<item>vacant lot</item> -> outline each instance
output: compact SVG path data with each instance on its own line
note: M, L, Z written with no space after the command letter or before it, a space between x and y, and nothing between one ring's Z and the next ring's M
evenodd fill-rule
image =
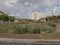
M41 32L46 33L47 32L48 33L57 31L56 30L56 24L52 23L24 23L26 24L22 23L21 24L19 23L15 23L11 22L13 23L6 22L4 23L0 23L0 33L10 33L8 34L13 33L19 33L17 34L26 33L30 33L37 34L35 33L40 34Z
M41 34L28 34L28 33L25 33L25 34L15 34L15 33L12 33L15 27L18 27L18 26L25 26L27 25L32 27L37 26L39 27L40 26L48 27L49 26L48 23L29 23L29 24L20 24L20 23L7 23L6 21L5 23L0 23L0 27L7 28L8 31L8 33L6 33L4 32L4 33L0 33L0 37L5 37L5 38L20 38L20 39L60 39L60 32L59 31L60 31L60 23L56 23L56 31L54 33L46 33L46 32L42 32ZM4 30L5 30L5 29ZM18 29L17 29L18 30ZM45 31L45 30L44 31ZM58 32L59 32L59 33Z

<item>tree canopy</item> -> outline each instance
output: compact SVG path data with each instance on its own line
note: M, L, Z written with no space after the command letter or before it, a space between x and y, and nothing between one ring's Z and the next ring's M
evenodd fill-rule
M9 16L3 12L0 11L0 20L7 21L14 21L15 19L15 17L13 16Z

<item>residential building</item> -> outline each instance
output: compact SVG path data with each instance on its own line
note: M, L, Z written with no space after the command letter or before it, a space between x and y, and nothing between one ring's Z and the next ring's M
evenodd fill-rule
M33 20L39 20L41 15L39 12L34 12L30 15L30 19Z

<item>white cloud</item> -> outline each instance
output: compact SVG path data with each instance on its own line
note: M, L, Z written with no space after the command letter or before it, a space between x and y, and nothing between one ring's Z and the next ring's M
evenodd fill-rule
M37 11L37 9L39 7L41 8L41 7L46 7L46 9L45 12L42 12L42 14L43 16L42 17L48 16L47 15L51 15L51 11L54 8L55 11L55 14L57 14L57 15L60 14L60 8L56 6L55 8L54 8L54 5L58 4L58 5L60 5L60 0L0 0L0 10L4 11L4 12L6 12L9 14L12 12L13 12L12 15L14 15L17 14L18 17L21 12L21 15L24 15L25 16L25 15L28 15L31 14L32 12ZM18 14L17 14L18 13Z
M13 7L14 5L14 3L15 5L18 0L7 0L9 1L5 1L5 5L9 7Z
M29 2L25 2L25 5L29 5Z
M14 6L13 5L6 1L5 4L6 6L10 7Z
M56 8L58 9L55 10L55 15L60 15L60 6Z
M10 4L11 3L17 4L15 3L19 0L10 0Z
M53 10L55 12L56 11L58 7L56 5Z

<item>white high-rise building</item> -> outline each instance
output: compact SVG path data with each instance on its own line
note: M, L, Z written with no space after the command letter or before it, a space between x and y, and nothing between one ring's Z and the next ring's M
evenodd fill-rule
M33 20L39 20L41 15L39 12L34 12L30 15L30 19Z

